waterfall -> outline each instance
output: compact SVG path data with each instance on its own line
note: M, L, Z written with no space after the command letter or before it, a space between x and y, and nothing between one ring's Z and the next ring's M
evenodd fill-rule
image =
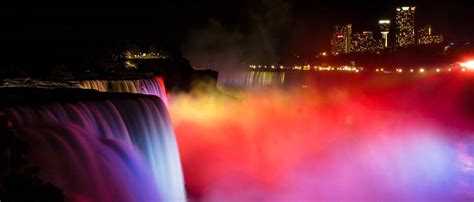
M166 201L186 201L184 183L177 145L166 107L161 99L155 96L137 95L127 97L123 96L91 101L73 101L35 106L26 106L10 107L2 110L9 118L17 130L20 137L31 145L30 151L31 157L44 171L40 176L62 187L66 195L73 200L108 201L157 201L158 197ZM139 92L149 88L136 88L140 86L153 87L157 91L146 91L150 93L163 93L162 89L157 88L158 79L144 81L107 82L107 89L116 89ZM101 88L105 86L98 82L90 82L90 86Z
M157 76L152 79L126 80L95 80L73 81L64 81L60 82L39 80L25 79L7 79L4 84L0 86L1 87L23 87L46 88L76 88L89 89L96 90L102 92L111 92L130 93L152 95L160 97L165 103L167 106L167 96L165 87L164 82L162 77Z
M156 77L153 79L127 80L87 80L79 82L79 87L85 89L91 89L96 90L102 92L117 92L132 93L141 94L154 95L160 97L167 105L167 97L165 88L164 83L162 77Z
M281 86L285 84L285 78L286 74L285 72L269 71L249 71L247 72L242 72L224 73L220 75L218 83L224 86L235 87L254 88L276 86Z

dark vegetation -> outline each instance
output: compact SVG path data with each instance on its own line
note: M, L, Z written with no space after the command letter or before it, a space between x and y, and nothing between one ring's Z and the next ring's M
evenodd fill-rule
M167 87L172 91L188 91L191 87L191 83L195 80L211 78L217 80L217 72L209 71L197 71L191 65L182 55L179 51L167 48L156 48L160 45L143 45L127 42L88 40L32 40L30 41L2 41L2 50L0 50L0 70L0 80L7 78L30 78L34 79L59 81L101 79L136 79L145 78L153 76L163 76ZM141 53L157 52L167 57L156 59L134 59L130 60L124 57L124 53L128 51ZM130 67L126 62L134 64L134 67Z

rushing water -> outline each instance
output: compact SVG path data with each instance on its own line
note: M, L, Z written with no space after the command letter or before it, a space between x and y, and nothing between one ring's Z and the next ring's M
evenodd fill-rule
M162 98L165 103L167 103L167 97L165 88L164 83L162 77L156 77L153 79L127 80L87 80L79 82L79 87L85 89L92 89L97 90L101 92L111 92L134 93L141 94L154 95Z
M12 107L2 110L9 118L18 132L19 137L31 145L29 152L29 157L42 168L41 177L61 187L70 200L105 201L180 201L186 200L181 166L178 149L166 106L160 98L153 96L137 96L133 98L122 98L106 99L98 101L84 101L65 103L57 103L38 106L24 106ZM133 83L128 90L137 89L135 84L146 85L142 90L151 93L164 93L156 89L156 82L147 80L135 82L111 82L123 87Z
M235 87L261 87L278 86L282 86L285 82L285 78L286 74L285 72L267 71L251 71L247 72L227 73L221 73L218 81L220 85Z

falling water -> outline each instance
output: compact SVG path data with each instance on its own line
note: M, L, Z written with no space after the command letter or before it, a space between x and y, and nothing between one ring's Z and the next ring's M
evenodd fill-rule
M27 106L6 108L3 112L11 119L14 126L18 129L20 136L32 145L31 151L32 157L40 166L45 168L42 175L46 179L61 186L64 190L66 195L73 199L86 199L92 201L156 201L158 196L166 201L185 201L184 185L177 145L166 107L160 98L153 96L138 96L134 98L109 99L98 101L89 101L53 104L31 107ZM157 82L148 81L142 83L152 85ZM129 85L129 91L138 85ZM127 85L134 82L123 82L123 86ZM142 157L145 163L140 162ZM109 82L113 85L119 83ZM97 84L101 82L89 82Z
M282 86L285 82L285 78L286 74L285 72L269 71L251 71L247 72L242 72L230 74L223 73L222 75L219 75L219 84L224 86L237 87L257 87Z
M120 92L141 94L154 95L159 97L163 99L163 100L167 105L167 98L163 80L162 77L156 77L153 79L127 80L87 80L79 82L79 87L85 89L93 89L102 92Z

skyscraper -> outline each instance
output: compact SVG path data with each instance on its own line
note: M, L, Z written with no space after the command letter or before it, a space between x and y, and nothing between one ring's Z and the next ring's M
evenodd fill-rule
M356 53L372 53L382 48L381 45L382 45L380 41L375 40L373 36L373 32L369 31L365 31L361 33L355 33L352 38L351 45L351 52Z
M396 45L400 47L402 47L415 44L415 8L417 7L399 7L397 8L396 17Z
M417 34L418 44L422 45L437 44L442 43L444 39L443 40L443 35L435 35L432 33L432 29L431 25L427 25L422 28L418 30L418 36Z
M338 25L334 26L333 35L331 41L332 49L332 53L335 55L344 53L345 54L349 53L350 51L350 45L352 30L352 26L353 25L350 24L346 25Z
M388 36L390 29L390 20L380 20L379 23L380 31L382 35L383 43L383 47L386 48L388 47Z

